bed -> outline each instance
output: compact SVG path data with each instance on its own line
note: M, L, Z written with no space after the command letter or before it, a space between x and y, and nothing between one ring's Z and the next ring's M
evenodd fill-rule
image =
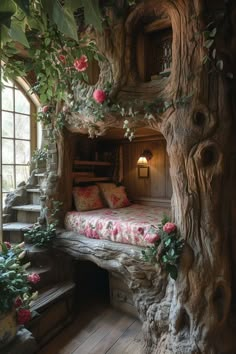
M140 205L141 204L132 204L128 206L116 209L106 208L102 208L94 210L84 211L73 211L67 212L65 219L65 228L69 231L73 231L81 235L83 235L89 238L106 240L139 246L147 246L155 242L158 237L158 231L157 227L164 215L170 215L170 210L166 208Z

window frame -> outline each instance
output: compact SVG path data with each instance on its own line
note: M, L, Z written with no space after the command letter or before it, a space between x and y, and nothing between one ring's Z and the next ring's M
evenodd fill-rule
M30 145L29 158L29 162L33 152L37 146L38 125L36 119L37 110L39 103L35 95L31 95L27 94L29 87L28 83L24 80L19 78L18 80L12 81L10 85L4 84L4 86L9 87L13 90L13 111L2 109L2 91L1 94L0 108L1 110L1 119L0 123L1 133L0 137L1 141L1 145L3 139L8 139L12 141L14 145L13 152L14 152L13 163L3 163L1 155L1 204L2 204L3 197L7 195L11 191L5 192L3 191L2 170L2 166L13 166L14 186L15 189L17 184L16 181L16 173L17 175L16 168L18 166L26 166L26 163L16 163L16 152L15 145L17 140L22 141L29 141ZM15 123L17 114L22 114L20 115L29 117L30 127L30 134L29 139L19 138L16 137ZM2 137L2 112L13 113L13 137ZM15 90L19 90L24 96L27 100L29 104L29 114L18 112L15 109L16 105L15 104L16 95L15 94ZM3 204L0 208L3 209ZM2 215L3 210L0 210Z

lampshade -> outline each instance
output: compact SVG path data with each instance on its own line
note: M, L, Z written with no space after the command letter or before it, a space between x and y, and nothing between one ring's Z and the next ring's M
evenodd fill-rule
M148 162L146 157L144 156L140 156L137 162L138 165L147 165Z

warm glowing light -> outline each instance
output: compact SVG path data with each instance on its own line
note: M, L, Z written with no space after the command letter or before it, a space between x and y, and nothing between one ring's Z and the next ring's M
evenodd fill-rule
M137 162L138 165L147 165L148 163L147 158L143 156L140 156Z

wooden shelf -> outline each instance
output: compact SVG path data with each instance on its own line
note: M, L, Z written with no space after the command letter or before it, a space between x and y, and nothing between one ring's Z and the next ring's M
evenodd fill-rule
M97 161L81 160L74 160L74 165L79 165L84 166L88 165L97 166L111 166L112 164L111 162L103 161Z
M111 177L98 177L94 176L96 177L86 176L82 176L78 173L74 172L72 174L72 178L76 178L78 180L76 181L83 182L93 182L98 181L96 182L101 181L110 181L111 179Z

